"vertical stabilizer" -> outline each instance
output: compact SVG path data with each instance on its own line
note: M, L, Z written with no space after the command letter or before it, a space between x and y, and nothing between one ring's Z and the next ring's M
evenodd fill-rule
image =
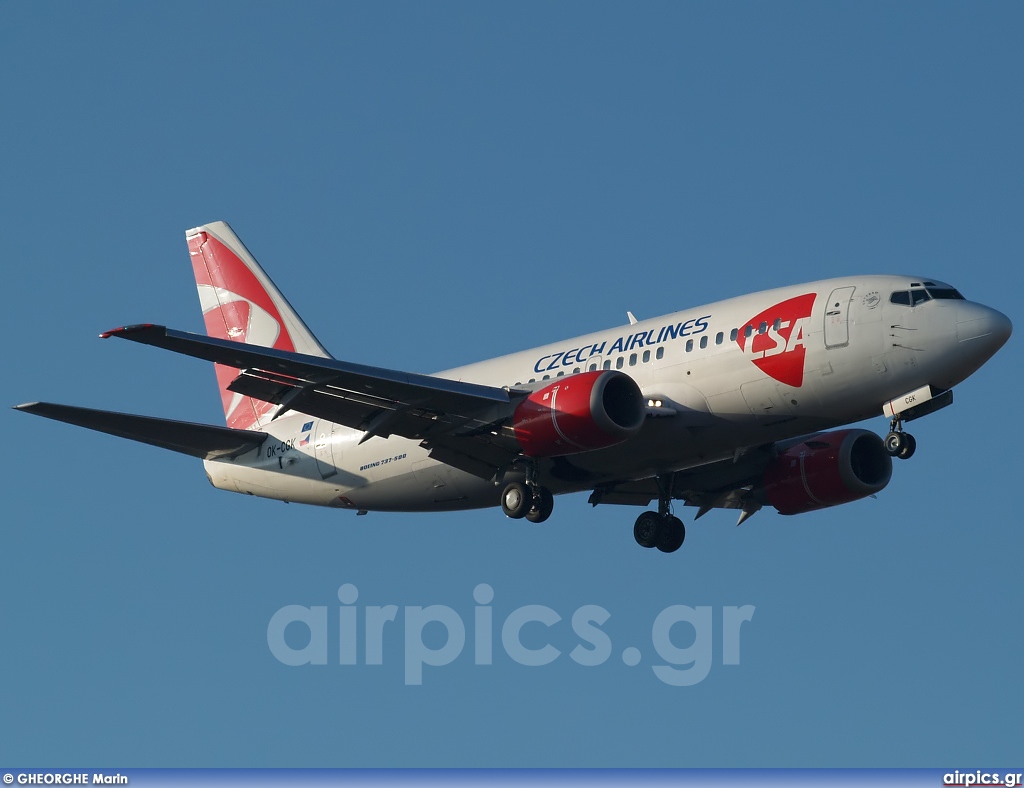
M188 230L186 236L208 336L309 355L330 358L330 354L322 346L228 225L222 221ZM276 406L270 403L243 396L227 388L240 371L236 369L219 364L215 367L227 425L237 429L257 429L269 420Z

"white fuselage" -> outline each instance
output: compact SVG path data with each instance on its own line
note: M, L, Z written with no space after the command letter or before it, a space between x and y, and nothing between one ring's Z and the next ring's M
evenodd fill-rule
M619 369L634 379L649 402L648 418L638 435L610 448L576 454L540 466L544 484L556 493L593 488L597 484L683 470L736 455L743 449L880 415L883 403L924 386L949 389L980 367L1003 343L991 340L994 322L1006 318L987 307L960 299L932 299L914 306L890 302L892 292L920 290L921 277L863 276L810 283L747 295L437 373L442 378L521 389L536 389L564 376L591 369ZM210 481L218 488L289 501L366 510L419 511L496 506L501 486L431 459L416 440L374 437L359 445L362 432L295 412L258 426L272 437L259 449L230 460L205 461Z

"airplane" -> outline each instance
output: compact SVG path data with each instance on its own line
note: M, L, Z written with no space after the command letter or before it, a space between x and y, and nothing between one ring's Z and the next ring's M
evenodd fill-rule
M910 459L917 443L902 425L952 404L952 388L979 369L1012 335L1011 320L991 307L968 301L950 284L920 276L874 275L825 280L750 294L645 320L621 326L429 375L335 360L319 342L226 222L214 222L185 232L207 335L147 324L123 326L99 335L146 344L214 363L225 415L225 427L40 402L17 405L16 409L201 458L211 485L231 492L355 511L451 511L500 506L507 517L541 523L552 514L554 495L588 491L590 503L649 507L634 520L634 538L640 546L674 553L685 540L685 524L672 513L675 501L697 508L695 520L716 508L737 510L738 525L767 505L787 516L847 503L881 492L892 478L893 458ZM891 421L886 437L849 425L882 414Z

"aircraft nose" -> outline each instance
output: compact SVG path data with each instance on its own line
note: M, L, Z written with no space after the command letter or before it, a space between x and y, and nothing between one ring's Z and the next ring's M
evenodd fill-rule
M983 348L990 355L998 350L1009 338L1012 332L1012 324L1007 316L996 310L977 303L965 302L958 305L957 316L957 339L962 346L966 343L973 347Z

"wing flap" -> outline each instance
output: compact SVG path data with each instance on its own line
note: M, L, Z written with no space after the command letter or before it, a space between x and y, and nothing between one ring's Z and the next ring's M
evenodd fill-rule
M364 440L374 436L387 437L393 434L422 441L436 459L484 478L491 478L520 453L511 436L504 432L501 422L512 412L508 406L524 392L322 358L192 334L154 325L127 326L103 334L151 345L241 370L228 387L230 391L280 406L277 415L291 409L366 432Z
M672 499L683 501L686 506L699 507L698 518L706 511L717 508L748 510L756 511L761 506L752 498L752 488L763 476L764 470L774 451L772 443L751 448L736 459L718 460L671 474L669 488ZM659 497L659 484L656 478L617 481L601 485L594 489L589 499L592 505L605 504L646 505Z
M386 423L386 428L374 433L384 438L393 433L408 437L421 437L440 429L446 430L469 419L434 408L418 407L417 401L410 399L406 401L374 396L325 382L308 382L252 369L243 372L230 384L229 390L332 421L356 429L367 431L382 414L396 414Z
M423 440L421 445L429 450L429 457L484 479L491 480L501 470L507 467L517 457L517 452L508 450L489 442L481 437L459 436L444 436Z
M25 412L204 459L219 459L235 457L261 445L269 437L266 433L136 415L42 402L15 405L16 410Z

